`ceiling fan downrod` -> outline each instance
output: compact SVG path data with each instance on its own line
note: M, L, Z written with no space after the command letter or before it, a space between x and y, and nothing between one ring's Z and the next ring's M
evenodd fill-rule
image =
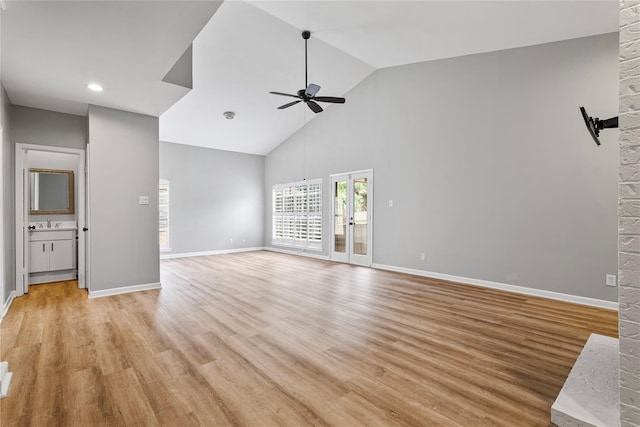
M307 42L311 35L310 31L306 30L305 29L302 33L302 37L305 41L305 84L304 88L308 87L308 71L307 50Z
M345 99L341 97L323 96L316 96L321 87L318 85L308 83L308 51L307 42L311 34L307 29L302 32L302 37L305 42L305 88L299 90L294 94L272 91L271 94L296 98L298 99L278 107L278 109L285 109L302 102L308 106L315 114L323 111L323 109L317 102L337 103L341 104L345 103Z

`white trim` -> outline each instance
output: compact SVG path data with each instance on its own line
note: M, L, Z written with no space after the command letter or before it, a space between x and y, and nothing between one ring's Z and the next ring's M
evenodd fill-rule
M330 175L330 191L331 207L330 228L329 232L330 238L329 260L348 263L359 266L371 267L373 260L373 228L374 214L373 210L374 202L374 170L371 168L358 171L353 171ZM367 222L366 229L367 255L361 255L354 253L354 226L347 227L345 238L345 252L335 252L335 221L336 215L335 211L336 205L334 198L334 194L335 184L339 181L345 181L347 184L346 215L352 218L348 225L354 225L353 220L355 218L354 179L365 178L368 180L367 199Z
M25 161L29 151L61 153L78 156L78 163L77 186L78 194L76 202L76 220L80 231L87 219L85 193L87 183L85 173L88 161L85 149L72 148L22 143L15 143L15 182L14 186L15 208L15 231L16 235L15 264L16 296L21 296L25 294L29 287L28 274L28 264L24 259L28 260L28 255L24 249L24 245L27 240L26 234L27 230L28 211L25 207L24 195L26 194L24 187L27 182ZM85 260L83 252L87 251L86 236L83 232L78 234L78 262L77 266L78 276L78 288L86 288Z
M281 253L285 254L301 256L318 259L323 260L329 260L329 256L325 255L316 254L308 252L302 249L295 251L283 249L275 247L264 247L263 250Z
M329 177L332 178L338 176L355 174L366 173L371 172L373 175L373 168L368 168L370 169L366 169L354 171L345 172L330 174Z
M250 248L231 249L225 250L219 250L198 252L167 254L160 255L160 259L167 259L180 258L193 257L213 255L228 254L233 253L248 252L264 250L264 247L252 247Z
M89 294L88 298L92 299L97 298L129 293L150 290L161 289L162 287L160 282L156 282L154 283L144 284L128 286L117 288L110 289L100 290L95 291L89 290Z
M543 290L508 284L445 274L421 270L398 267L374 263L371 267L379 269L431 278L456 282L471 285L506 291L521 294L540 297L572 303L596 307L618 311L618 303L609 301L567 294L551 291Z
M11 305L16 296L16 291L12 291L9 295L9 297L5 303L4 303L2 311L0 314L0 323L5 316L6 316Z

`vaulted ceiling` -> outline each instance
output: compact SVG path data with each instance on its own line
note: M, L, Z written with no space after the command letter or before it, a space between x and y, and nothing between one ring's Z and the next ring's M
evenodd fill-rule
M618 31L618 1L251 1L220 1L5 1L1 17L2 45L1 79L13 104L84 115L90 103L160 117L160 139L167 141L264 155L317 115L301 104L281 111L276 108L290 99L270 94L269 90L292 93L304 87L304 43L300 34L305 28L313 32L309 44L309 81L321 85L320 96L343 96L378 68L531 45ZM193 89L162 80L193 42ZM86 85L94 81L103 84L103 93L88 92ZM229 121L222 116L225 111L234 111L237 117ZM341 107L324 104L328 109Z

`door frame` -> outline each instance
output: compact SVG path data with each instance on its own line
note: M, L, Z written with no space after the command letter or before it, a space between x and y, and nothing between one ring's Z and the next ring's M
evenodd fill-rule
M330 196L331 202L330 239L330 259L334 261L348 263L367 267L371 267L373 260L373 223L374 217L373 213L374 199L374 172L372 168L362 170L333 174L330 175ZM353 227L349 227L347 233L348 235L345 241L345 253L334 253L335 243L335 220L334 183L342 178L347 178L347 187L348 197L352 197L353 180L366 175L367 179L367 255L365 256L351 254L352 250L353 232ZM347 205L349 211L354 210L348 198Z
M0 240L1 244L0 249L0 300L3 308L5 303L4 295L5 291L4 287L9 285L9 283L5 281L5 268L4 264L5 252L4 225L4 191L3 193L4 185L4 172L0 176L0 200L3 206L0 212ZM3 155L4 151L3 128L0 124L0 164L4 170L4 159ZM5 312L1 311L0 310L0 320Z
M86 233L81 232L86 220L86 183L85 179L86 163L86 152L82 149L48 146L20 143L15 143L15 237L16 241L15 272L15 288L16 296L21 296L28 292L28 247L27 243L28 235L28 197L25 197L28 184L28 173L26 169L29 151L36 151L70 154L78 156L77 190L77 211L78 242L77 246L78 258L77 266L78 274L78 288L86 288L85 278L86 264L85 252L86 248Z

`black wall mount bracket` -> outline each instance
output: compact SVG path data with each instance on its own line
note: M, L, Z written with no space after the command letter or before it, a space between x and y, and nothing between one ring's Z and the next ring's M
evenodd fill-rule
M618 128L618 116L603 120L596 117L595 119L589 116L584 107L579 107L586 126L590 134L595 142L597 146L600 146L599 136L600 130L604 129L613 128Z

